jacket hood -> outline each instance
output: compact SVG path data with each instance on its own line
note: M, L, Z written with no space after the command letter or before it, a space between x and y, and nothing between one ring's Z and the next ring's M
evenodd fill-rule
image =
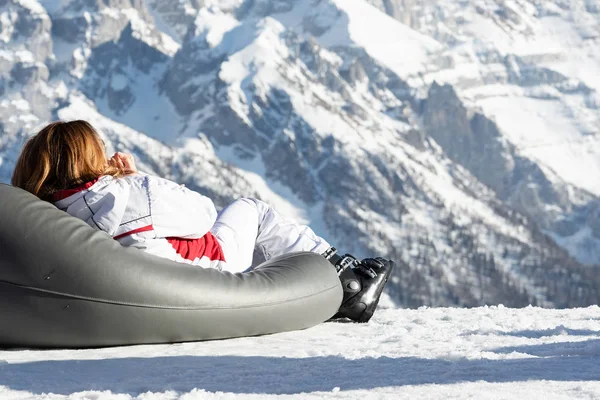
M87 222L91 226L102 230L112 235L115 233L119 226L125 212L129 197L129 186L125 184L119 179L108 176L101 176L97 180L89 182L76 188L61 191L55 194L55 198L63 198L54 202L55 206L64 211Z

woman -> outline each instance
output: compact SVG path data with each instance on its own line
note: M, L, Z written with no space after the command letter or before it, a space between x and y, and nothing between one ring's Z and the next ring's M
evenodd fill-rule
M254 253L264 260L294 251L308 251L322 254L336 267L344 288L343 303L336 317L346 317L365 323L372 315L394 263L380 259L366 259L360 262L350 255L338 256L336 250L309 228L284 218L265 202L251 198L238 199L217 214L214 204L210 199L171 181L138 172L133 158L130 154L117 153L107 160L102 139L91 125L84 120L66 122L54 122L45 127L27 142L17 162L11 183L28 191L87 223L94 228L108 233L123 246L135 247L154 255L181 262L233 272L241 272L251 267Z

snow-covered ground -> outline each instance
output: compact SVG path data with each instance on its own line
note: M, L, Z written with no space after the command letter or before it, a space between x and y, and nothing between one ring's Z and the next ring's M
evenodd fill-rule
M208 342L82 350L0 350L0 399L95 399L128 400L204 399L337 398L363 399L380 398L407 399L420 398L531 399L600 398L600 308L596 306L581 309L557 310L535 308L511 309L500 306L469 309L423 308L415 310L381 309L369 324L329 322L304 331L283 333L268 336Z

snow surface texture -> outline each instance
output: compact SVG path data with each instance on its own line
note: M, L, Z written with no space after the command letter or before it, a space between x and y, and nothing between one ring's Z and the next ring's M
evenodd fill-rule
M3 400L22 399L168 400L175 399L260 399L283 398L319 399L437 399L460 398L489 399L543 399L600 398L600 309L596 306L582 309L552 310L536 308L512 309L496 306L472 309L421 308L416 310L383 309L378 311L370 323L362 325L350 323L329 322L306 330L265 336L208 342L82 350L28 350L0 351L0 396Z
M219 208L239 196L255 196L272 203L285 214L304 220L342 251L362 256L384 256L398 262L387 291L395 303L402 306L503 304L513 306L574 307L600 303L600 278L594 265L600 264L600 146L596 136L600 119L598 36L600 9L596 1L473 0L457 2L449 0L348 1L326 0L180 0L92 0L0 0L0 181L7 182L24 141L51 119L88 118L101 130L109 149L134 152L143 170L176 180L213 198Z

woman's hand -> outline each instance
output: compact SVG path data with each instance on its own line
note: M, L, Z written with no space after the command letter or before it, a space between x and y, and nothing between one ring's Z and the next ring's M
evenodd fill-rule
M131 154L125 153L117 152L108 160L108 164L121 170L127 174L133 174L138 172L135 163L134 158Z

